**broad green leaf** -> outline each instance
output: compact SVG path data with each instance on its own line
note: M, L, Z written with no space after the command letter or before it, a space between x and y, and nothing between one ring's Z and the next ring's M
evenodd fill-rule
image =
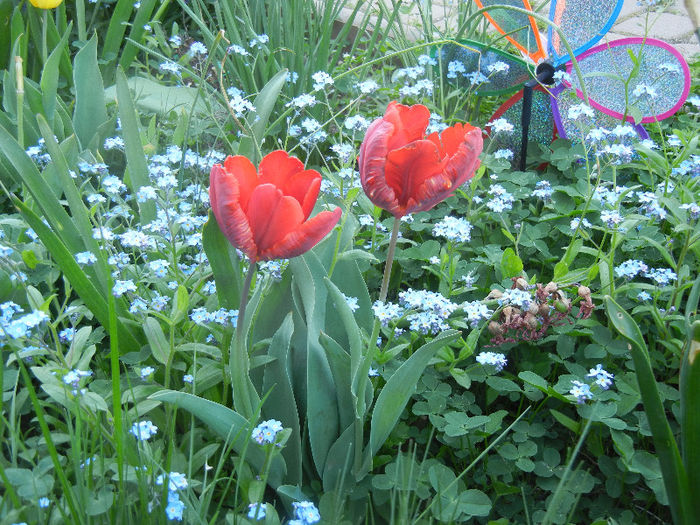
M204 250L211 266L215 281L218 299L221 306L231 310L239 307L241 288L239 260L229 242L221 231L211 210L210 211L208 220L203 227L202 240Z
M170 315L170 321L174 326L183 319L189 310L189 295L185 286L179 285L174 296L173 304Z
M631 353L644 407L652 434L673 516L676 523L692 523L691 518L694 514L694 501L691 495L687 473L682 463L678 447L670 427L660 395L646 345L640 330L633 318L610 297L605 295L604 302L608 317L617 331L631 343Z
M116 78L118 106L125 144L125 151L129 173L128 181L132 195L136 195L140 188L151 184L148 173L148 167L141 140L141 136L139 128L138 115L135 110L124 72L119 67ZM140 220L142 227L148 224L156 218L155 204L151 199L144 202L139 202Z
M265 454L252 440L250 434L253 428L251 423L236 412L218 403L187 393L169 390L163 390L149 396L150 399L172 404L189 412L206 424L208 429L227 442L232 444L233 449L239 454L258 472L262 470L265 459ZM281 484L286 472L286 466L281 456L277 454L272 461L268 482L272 488L276 488Z
M102 60L116 60L116 56L120 49L124 44L124 36L132 11L134 8L134 3L130 0L118 0L110 10L109 24L104 39L104 43L101 56Z
M518 377L527 383L546 393L548 388L548 382L543 378L537 374L531 371L526 371L519 372Z
M581 425L573 419L558 411L550 408L550 412L555 419L561 424L567 428L574 433L577 434L581 431Z
M294 327L291 313L286 317L273 337L268 350L269 356L276 358L265 366L263 380L263 395L267 396L262 410L265 418L273 418L281 421L284 427L293 431L282 452L288 466L288 475L287 480L298 484L302 483L302 464L301 431L297 405L289 372L290 366L290 345Z
M325 324L325 317L327 294L324 278L328 275L316 255L312 251L291 260L290 265L293 275L293 286L297 289L302 305L303 311L299 312L306 325L306 401L307 419L312 456L318 472L322 473L330 447L339 438L339 419L336 388L325 351L319 342L320 333Z
M341 428L347 428L355 419L356 395L351 390L351 359L346 350L341 347L335 340L326 334L322 333L320 337L320 341L326 351L326 353L333 377L337 393L338 399L339 420Z
M523 270L523 262L513 249L509 247L504 250L501 260L501 270L503 279L507 278L520 276Z
M352 380L352 391L353 395L357 395L357 374L362 372L360 366L362 359L362 341L360 335L360 330L355 320L354 315L347 303L342 293L334 283L327 278L323 279L330 294L330 297L335 311L339 316L344 326L350 346L349 351L350 358L348 371L348 378Z
M354 481L350 475L352 472L352 465L354 454L354 447L355 437L354 432L355 426L350 424L331 447L328 455L323 473L323 485L324 491L329 492L345 487L346 488L353 485Z
M149 114L156 114L163 117L167 116L171 111L183 111L188 114L191 112L202 117L209 115L207 104L216 104L217 108L224 110L217 102L211 99L207 101L199 95L197 88L182 86L167 86L150 79L141 77L130 77L127 81L128 86L134 97L134 106L139 112ZM105 98L109 101L117 101L117 88L115 84L105 90Z
M443 332L431 341L423 345L404 362L389 379L378 397L373 410L371 422L370 439L369 444L365 451L365 464L377 453L394 428L427 364L438 350L452 342L461 334L457 331L449 330Z
M105 104L103 82L97 60L97 36L95 35L77 52L74 62L75 108L73 118L73 123L76 134L83 149L94 148L100 144L101 137L97 136L98 128L108 120Z
M170 357L170 346L159 322L155 319L151 317L147 317L143 325L144 332L151 348L151 352L154 358L159 362L163 364L167 364Z

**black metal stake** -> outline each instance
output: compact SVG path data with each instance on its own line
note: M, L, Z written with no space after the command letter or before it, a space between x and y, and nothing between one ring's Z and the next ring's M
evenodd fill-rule
M522 129L520 161L519 166L520 171L525 171L526 167L527 151L529 136L529 127L531 119L533 90L536 85L545 84L549 85L553 83L554 68L550 62L543 62L537 66L535 73L537 77L524 83L522 102L521 123Z

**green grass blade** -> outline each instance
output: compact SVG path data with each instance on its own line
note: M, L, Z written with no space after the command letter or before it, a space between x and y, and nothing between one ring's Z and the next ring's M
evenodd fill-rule
M681 400L681 439L684 463L688 476L689 487L697 487L700 482L700 427L700 379L700 320L696 320L693 324L688 326L687 341L681 364L680 386ZM696 515L700 517L700 501L695 497Z
M260 145L264 137L269 118L281 91L286 81L286 76L287 70L281 70L268 82L257 96L254 102L257 118L251 127L252 137L246 136L241 140L238 153L248 157L256 165L260 159Z
M140 5L132 23L128 39L132 41L140 43L146 33L144 27L149 21L157 0L143 0ZM128 69L138 53L138 49L132 42L127 42L123 52L119 60L120 67L124 69Z
M233 449L240 454L245 455L245 461L261 472L265 461L265 453L253 443L250 434L252 430L250 422L236 412L218 403L186 393L169 390L164 390L150 395L148 399L170 403L191 413L205 423L209 429L228 443L232 443ZM268 482L274 489L282 483L287 468L281 456L277 455L272 462Z
M53 128L54 116L56 105L56 100L59 77L59 66L72 29L72 22L65 32L60 41L50 54L43 68L40 82L44 112L47 121L51 124L51 128Z
M108 328L110 324L108 305L103 296L90 280L77 263L73 255L57 235L47 227L39 217L20 200L14 197L13 202L24 218L27 223L37 234L71 284L75 291L103 326ZM118 322L117 327L123 351L126 352L141 347L137 340L125 326Z
M67 213L32 161L11 134L4 128L0 126L0 155L4 156L13 169L6 171L13 179L16 186L25 185L38 205L42 213L53 229L60 237L62 242L74 253L83 251L85 247L81 236L72 219Z
M129 186L132 194L136 195L140 187L150 185L147 162L142 146L137 113L136 113L126 77L123 71L120 67L117 72L116 85L119 112L125 144L125 151L129 176L125 181ZM151 200L138 204L140 212L140 220L143 227L148 224L156 218L155 204Z
M55 167L56 172L60 180L62 190L68 203L72 220L81 236L86 248L98 258L99 262L95 268L96 275L105 294L110 292L111 288L110 284L111 280L106 255L92 235L92 225L87 208L83 202L82 197L71 175L67 161L52 132L48 122L42 115L37 115L37 121L48 151Z
M22 377L24 381L42 433L54 467L55 472L59 479L63 491L63 495L73 518L73 523L79 524L83 523L82 516L78 511L74 499L73 490L67 478L62 465L55 445L53 441L51 431L46 421L44 411L38 398L30 376L21 357L16 355Z

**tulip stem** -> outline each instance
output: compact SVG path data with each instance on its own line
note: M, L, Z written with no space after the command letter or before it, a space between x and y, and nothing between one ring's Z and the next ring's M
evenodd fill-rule
M394 223L390 239L384 273L380 291L379 300L381 303L385 302L387 295L392 266L399 230L401 220L400 217L395 217Z
M251 260L247 275L241 292L235 342L232 355L229 360L234 406L245 418L249 418L255 413L251 397L249 371L249 359L245 335L246 327L245 316L252 279L256 269L257 261Z

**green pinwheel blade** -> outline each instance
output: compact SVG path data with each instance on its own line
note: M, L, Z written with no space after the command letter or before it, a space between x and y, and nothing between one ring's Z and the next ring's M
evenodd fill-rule
M513 92L520 88L524 82L532 77L525 61L506 52L475 41L467 40L461 40L458 42L447 44L441 47L439 53L439 66L443 75L449 83L463 89L471 89L476 86L476 93L485 96L494 96ZM463 65L458 66L453 79L450 70L450 62L456 62ZM498 66L499 62L508 66L507 71L502 71Z

